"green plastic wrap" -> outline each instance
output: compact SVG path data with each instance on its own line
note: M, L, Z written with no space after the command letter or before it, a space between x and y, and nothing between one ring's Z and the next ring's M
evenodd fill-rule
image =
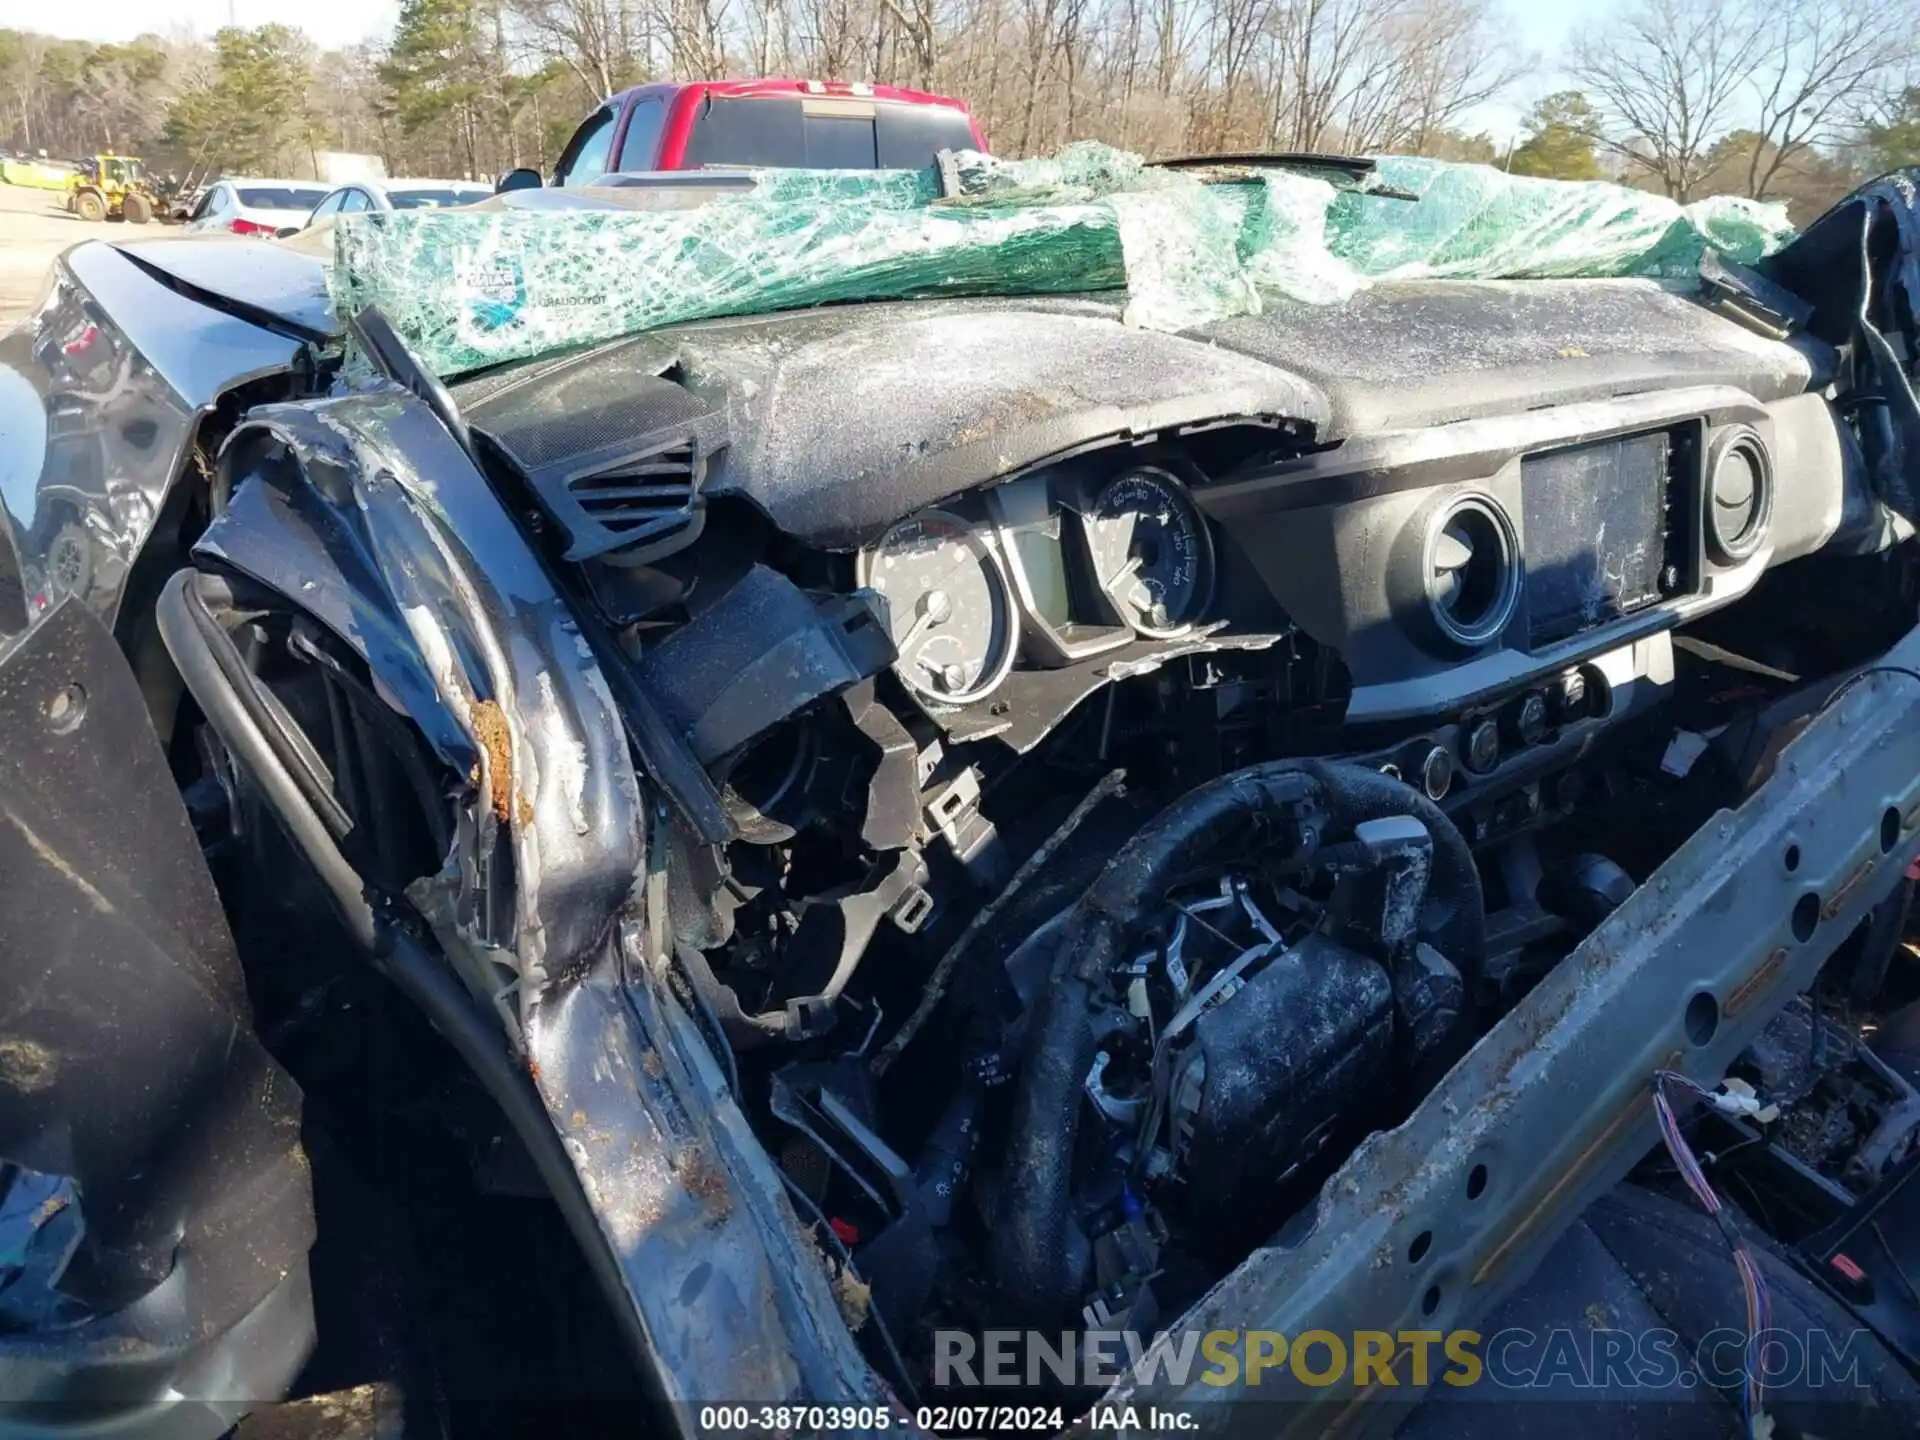
M1516 178L1486 167L1389 157L1369 183L1335 185L1308 172L1227 167L1204 173L1148 166L1135 156L1090 142L1023 162L964 152L925 172L758 171L755 186L685 208L517 211L504 205L345 217L335 225L328 284L340 314L377 304L428 366L444 375L700 318L765 312L838 301L1125 290L1127 324L1178 331L1224 316L1259 312L1263 290L1314 303L1337 303L1374 278L1692 277L1705 246L1747 262L1781 245L1791 233L1781 208L1725 198L1688 206L1618 186Z

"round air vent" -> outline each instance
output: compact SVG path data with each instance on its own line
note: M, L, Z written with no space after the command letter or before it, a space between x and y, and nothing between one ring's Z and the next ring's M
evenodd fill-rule
M1454 499L1436 513L1427 532L1423 569L1427 606L1445 638L1463 647L1477 647L1497 637L1511 616L1518 593L1518 573L1515 561L1516 545L1511 525L1503 511L1491 499L1470 495Z
M1754 555L1765 537L1770 519L1773 489L1771 469L1765 447L1756 433L1742 428L1722 438L1713 450L1708 473L1705 535L1709 549L1718 561L1733 565Z

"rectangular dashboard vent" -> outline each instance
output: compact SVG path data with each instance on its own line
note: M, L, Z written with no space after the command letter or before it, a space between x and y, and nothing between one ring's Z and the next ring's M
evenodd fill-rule
M640 368L634 358L615 352L533 373L474 402L468 423L516 466L566 539L565 559L578 562L608 555L625 564L650 564L697 538L705 521L704 485L710 468L729 442L726 418L672 378Z
M702 487L714 448L711 423L698 422L673 434L654 436L646 448L611 454L605 451L556 472L535 473L534 484L567 534L566 560L583 561L603 555L618 555L624 564L648 563L693 541L699 534L706 518Z
M1608 440L1524 458L1521 467L1526 611L1530 648L1537 648L1575 636L1658 602L1663 596L1661 572L1667 567L1673 437L1664 431Z
M662 541L676 539L683 530L695 523L700 504L699 489L703 461L696 440L691 437L650 454L629 457L607 468L570 477L565 488L587 517L621 546L650 547Z

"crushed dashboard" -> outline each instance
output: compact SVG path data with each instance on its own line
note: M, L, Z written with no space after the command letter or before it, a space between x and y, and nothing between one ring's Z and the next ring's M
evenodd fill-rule
M452 387L466 421L574 567L574 585L677 739L710 776L724 824L672 823L669 933L675 961L740 1065L740 1085L793 1185L836 1221L892 1335L1015 1313L1141 1330L1178 1312L1300 1206L1361 1137L1402 1117L1490 1014L1514 1002L1630 893L1658 855L1594 822L1593 796L1657 809L1638 766L1698 669L1674 637L1751 597L1788 560L1878 553L1895 534L1865 492L1855 444L1816 389L1835 357L1811 336L1784 343L1643 281L1377 285L1344 312L1292 308L1175 338L1131 331L1101 298L856 307L662 329L580 357L487 373ZM1414 377L1390 336L1428 356Z
M721 267L744 292L567 305L657 242L767 213L722 206L611 220L494 209L341 230L364 262L339 294L396 301L346 313L344 358L301 323L215 303L248 269L197 243L75 250L29 333L2 340L8 414L57 413L33 513L14 517L41 616L58 585L82 599L103 654L124 634L151 693L150 780L179 785L246 968L297 1082L359 1104L363 983L405 992L409 1065L438 1056L481 1085L478 1130L513 1131L638 1357L681 1399L847 1402L928 1394L935 1335L1015 1326L1149 1336L1232 1296L1245 1315L1286 1312L1280 1277L1314 1265L1312 1297L1450 1325L1514 1239L1560 1202L1530 1191L1497 1127L1523 1116L1534 1144L1612 1160L1650 1116L1636 1045L1725 1061L1784 1003L1771 977L1808 978L1891 893L1920 825L1885 689L1920 602L1908 457L1920 452L1912 295L1887 280L1920 231L1890 190L1784 251L1745 206L1713 217L1577 188L1519 196L1564 244L1423 229L1384 191L1316 192L1319 219L1404 218L1321 235L1304 275L1344 264L1337 305L1252 274L1299 252L1246 206L1306 178L1168 179L1081 154L1088 171L998 171L968 204L867 193L849 245L950 225L988 296L924 289L926 256L891 248L866 270L789 230L776 267ZM1673 875L1743 925L1709 969L1669 963ZM1143 237L1243 302L1167 311L1134 263ZM81 1206L129 1169L124 1152L76 1145ZM1862 762L1822 788L1794 769L1794 736ZM1886 926L1849 941L1850 986L1886 976ZM96 1112L175 1082L157 1050ZM558 245L549 257L433 248L434 236ZM295 250L270 250L282 289L312 297ZM1088 1388L1034 1380L1036 1394L1079 1414ZM1542 1101L1526 1067L1586 1076ZM1035 295L1006 279L1008 254L1036 257ZM1719 221L1741 222L1733 255L1704 249ZM273 1249L233 1272L293 1276ZM1174 243L1238 203L1209 245ZM1757 860L1744 889L1709 851ZM221 372L215 330L251 335ZM209 1225L197 1257L253 1230ZM1344 1212L1367 1246L1317 1228ZM973 243L1011 225L1033 248ZM239 1032L209 1011L210 1054ZM1440 1153L1470 1123L1485 1149ZM167 424L121 424L135 399Z

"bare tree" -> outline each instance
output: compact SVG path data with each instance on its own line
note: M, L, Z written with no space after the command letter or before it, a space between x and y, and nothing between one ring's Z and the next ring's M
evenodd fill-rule
M797 28L803 39L803 68L822 79L846 79L857 75L864 42L865 27L860 8L851 0L799 0L800 17Z
M884 10L895 22L909 59L906 77L922 88L931 85L939 47L934 0L881 0Z
M756 74L769 75L791 69L792 37L790 9L780 0L751 0L745 12L747 51L752 56L751 67Z
M1260 41L1272 12L1272 0L1211 0L1207 63L1214 86L1208 103L1195 108L1196 125L1190 139L1198 146L1228 148L1237 137L1239 115L1246 109L1248 83Z
M1871 0L1782 0L1772 13L1775 40L1755 72L1759 103L1757 135L1747 170L1747 194L1765 199L1783 170L1814 146L1837 143L1845 126L1857 123L1876 97L1894 90L1916 54L1914 28L1920 17L1913 4Z
M1154 67L1156 91L1162 98L1171 98L1188 65L1196 34L1205 23L1197 12L1202 8L1183 0L1154 0Z
M1274 10L1269 26L1267 57L1267 141L1281 148L1300 150L1345 149L1364 152L1397 149L1425 152L1443 129L1512 82L1522 63L1500 39L1498 18L1488 0L1286 0Z
M678 78L699 79L723 78L727 70L731 0L654 0L654 19L666 50L666 63L669 73Z
M1339 148L1334 139L1335 126L1352 133L1345 137L1345 148L1359 148L1358 132L1369 129L1366 120L1354 114L1356 103L1368 104L1368 93L1377 80L1378 47L1372 44L1371 30L1379 22L1382 0L1292 0L1276 13L1274 68L1270 83L1274 97L1271 139L1282 148L1305 151Z
M1768 10L1772 0L1642 0L1602 28L1590 28L1576 37L1567 67L1612 123L1595 140L1658 181L1667 195L1685 203L1710 167L1710 150L1727 130L1776 41Z
M391 171L397 163L393 119L383 104L385 98L379 71L381 56L370 47L362 45L320 55L314 66L315 83L311 91L316 126L329 137L328 148L350 152L379 154Z
M41 106L42 72L48 47L45 38L37 34L28 33L20 36L7 61L6 79L19 113L19 132L27 148L37 145L35 123Z
M1509 47L1500 36L1504 18L1488 0L1420 0L1405 7L1384 26L1395 58L1385 71L1397 100L1392 128L1375 139L1375 148L1402 148L1420 154L1429 153L1442 134L1464 116L1511 86L1529 67L1530 57Z
M600 98L640 78L691 79L791 70L825 79L907 83L965 97L997 150L1019 156L1094 137L1151 155L1216 147L1488 156L1492 142L1461 131L1472 111L1511 82L1522 62L1504 42L1502 0L407 0L402 12L434 10L439 32L412 68L392 64L405 36L376 53L317 59L311 110L300 117L311 146L382 150L395 173L426 168L482 171L547 158ZM1707 187L1786 195L1817 169L1825 185L1847 160L1836 147L1852 117L1899 83L1893 69L1911 57L1915 1L1787 0L1621 0L1626 12L1580 37L1571 65L1602 114L1599 139L1671 194L1686 199ZM164 85L147 74L155 46L101 47L0 32L0 125L7 140L71 148L155 131L153 98L178 88L178 64ZM180 46L183 64L206 47ZM138 61L129 72L114 49Z
M614 92L636 69L627 0L509 0L510 8L531 49L566 66L596 100Z
M1019 11L1022 32L1023 68L1020 78L1025 90L1018 144L1019 153L1031 153L1042 140L1038 128L1039 106L1049 64L1055 52L1054 27L1063 0L1021 0Z

